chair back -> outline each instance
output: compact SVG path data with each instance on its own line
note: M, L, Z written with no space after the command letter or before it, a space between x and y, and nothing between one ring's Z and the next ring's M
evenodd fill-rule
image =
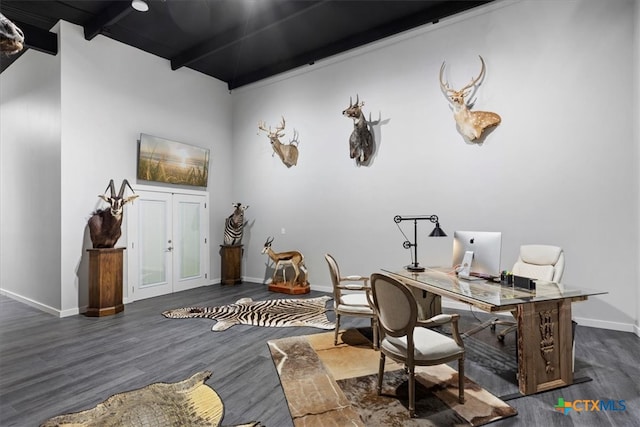
M417 304L411 291L405 285L389 276L375 272L371 277L371 284L373 295L373 303L378 319L379 326L382 333L381 336L387 335L395 337L407 336L407 342L412 343L413 330L417 321Z
M341 291L339 287L340 281L340 274L338 265L333 256L327 253L325 254L325 258L328 264L331 278L332 282L334 299L334 304L339 304L341 297Z
M562 279L565 263L563 249L557 246L545 245L521 245L519 257L512 269L513 274L530 278L549 281L558 283Z

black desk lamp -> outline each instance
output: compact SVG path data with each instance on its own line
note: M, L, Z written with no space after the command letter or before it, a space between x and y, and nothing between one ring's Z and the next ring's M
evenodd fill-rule
M406 266L405 268L410 271L419 272L425 271L425 268L420 266L417 260L417 221L422 220L428 220L436 225L435 227L428 237L446 237L446 234L440 227L437 215L423 216L402 216L398 215L394 217L394 222L398 224L403 221L408 220L414 220L414 244L407 240L403 243L403 247L406 249L414 248L414 255L412 264Z

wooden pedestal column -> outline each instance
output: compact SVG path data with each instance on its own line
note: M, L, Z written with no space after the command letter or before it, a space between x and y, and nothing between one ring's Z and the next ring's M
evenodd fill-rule
M227 285L241 283L241 265L243 245L220 245L221 249L221 283Z
M89 263L89 306L85 314L87 316L96 317L112 315L124 310L124 306L122 302L123 286L123 251L127 248L102 248L100 249L88 249L90 258Z

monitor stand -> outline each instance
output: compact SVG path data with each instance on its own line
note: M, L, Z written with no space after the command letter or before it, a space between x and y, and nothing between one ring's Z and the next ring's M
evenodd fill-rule
M471 278L471 266L473 258L473 251L466 251L462 261L460 269L458 272L458 277L463 279L470 280Z

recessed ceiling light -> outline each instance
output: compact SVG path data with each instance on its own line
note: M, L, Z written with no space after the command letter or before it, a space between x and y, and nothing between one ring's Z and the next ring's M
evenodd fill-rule
M135 10L139 11L144 12L148 11L149 7L147 3L143 0L132 0L131 5Z

